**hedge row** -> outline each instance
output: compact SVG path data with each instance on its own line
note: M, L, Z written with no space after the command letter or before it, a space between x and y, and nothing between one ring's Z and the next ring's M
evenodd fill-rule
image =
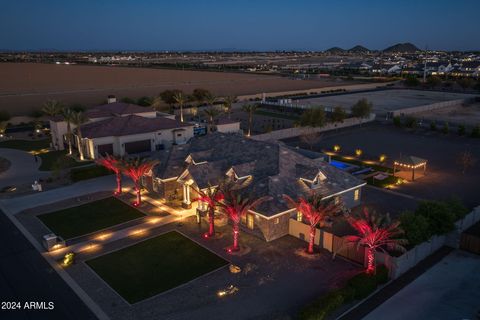
M414 246L426 241L435 235L443 235L453 230L456 221L463 218L468 212L468 210L459 199L453 198L446 201L424 201L420 203L415 211L407 211L401 214L400 219L402 228L405 232L405 237L407 238L409 245Z
M344 287L332 291L320 297L312 303L301 310L299 314L299 319L306 320L322 320L343 305L351 302L355 300L360 300L365 298L373 292L378 286L387 282L388 280L388 269L383 265L378 267L375 275L369 275L365 273L360 273L351 278Z

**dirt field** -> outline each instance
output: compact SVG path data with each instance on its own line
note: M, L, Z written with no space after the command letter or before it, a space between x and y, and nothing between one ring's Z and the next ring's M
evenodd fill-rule
M156 95L160 92L167 89L181 89L188 92L199 87L209 89L216 95L225 95L229 94L242 95L265 92L269 92L310 89L351 83L323 80L295 80L274 76L233 73L190 71L138 68L129 68L98 66L64 65L21 63L1 63L0 68L0 110L7 110L12 115L22 115L40 106L48 99L55 99L68 103L80 103L88 105L98 104L110 94L114 94L118 97L126 97L136 98L147 95Z
M413 115L418 118L423 118L429 120L434 120L441 123L446 122L453 124L463 124L468 126L472 126L480 124L480 103L476 103L471 105L465 106L459 105L436 110L432 110L427 112L419 113Z

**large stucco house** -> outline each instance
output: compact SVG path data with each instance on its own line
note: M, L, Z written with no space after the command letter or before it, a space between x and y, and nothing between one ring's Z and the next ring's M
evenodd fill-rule
M268 241L273 240L288 234L290 218L302 220L293 209L289 208L283 197L284 193L293 197L310 192L318 192L325 198L333 198L337 201L342 201L346 207L351 208L360 204L361 188L365 185L363 181L329 164L326 155L289 147L281 143L262 142L247 138L242 135L216 132L203 137L195 137L187 144L175 146L158 154L160 162L149 174L142 179L142 183L153 197L168 200L181 200L184 207L189 208L196 195L192 189L204 189L210 186L214 186L224 179L231 179L238 183L245 183L247 192L251 192L255 197L270 196L270 200L249 212L242 223L242 227ZM198 210L206 210L205 204L199 203Z
M85 113L89 121L81 126L82 139L80 139L76 128L72 123L73 142L76 147L81 142L86 158L95 159L106 153L122 156L126 154L134 154L153 151L167 148L173 144L183 144L193 137L194 124L180 122L176 120L174 115L156 112L150 108L110 100L110 103L90 108ZM58 150L64 150L67 146L67 123L60 115L50 120L50 125L53 143L53 147Z

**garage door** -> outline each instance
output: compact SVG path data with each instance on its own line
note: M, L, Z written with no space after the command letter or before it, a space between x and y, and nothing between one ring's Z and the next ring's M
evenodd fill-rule
M129 154L132 154L145 152L149 152L151 151L151 147L150 140L144 140L140 141L137 141L133 142L125 143L125 152Z
M113 155L113 144L104 144L102 145L98 145L97 148L98 154L102 156L105 156L106 154Z

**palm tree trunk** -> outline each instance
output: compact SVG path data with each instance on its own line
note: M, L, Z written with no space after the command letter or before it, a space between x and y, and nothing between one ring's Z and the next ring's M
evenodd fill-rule
M184 122L183 113L183 104L180 104L180 118L181 122Z
M233 229L233 245L232 250L234 251L238 251L239 249L238 241L239 235L239 224L234 222Z
M118 195L122 193L122 176L120 172L117 172L116 175L117 189L116 194Z
M375 265L375 253L374 249L370 248L367 248L367 268L366 272L369 274L375 274L376 270Z
M83 149L82 136L80 126L80 124L77 128L78 134L77 139L78 145L78 149L81 162L82 161L84 160L84 153Z
M247 136L250 136L251 134L251 129L253 117L252 112L250 112L249 117L249 121L248 132Z
M72 135L70 122L67 122L67 139L69 151L68 155L72 155L73 152L72 147Z
M135 185L136 199L136 206L139 206L141 203L141 194L140 190L141 192L139 185L139 181L137 181L139 180L135 181Z
M307 252L310 254L313 254L314 252L314 242L316 231L316 230L315 226L311 226L310 229L310 235L308 248Z
M209 237L210 237L214 236L215 232L214 221L214 208L210 208L209 213L209 231L208 233Z

